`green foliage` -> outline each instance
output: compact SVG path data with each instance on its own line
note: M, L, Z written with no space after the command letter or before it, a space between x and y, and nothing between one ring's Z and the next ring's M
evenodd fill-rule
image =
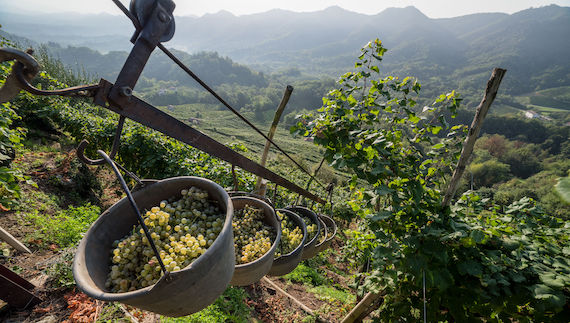
M556 185L556 189L558 193L565 202L570 204L570 177L565 177L567 178L561 178Z
M473 180L474 184L477 188L482 187L489 187L497 183L502 182L510 178L510 165L502 163L495 159L493 159L480 163L471 163L468 169L471 176L473 176Z
M100 208L89 203L84 206L75 207L71 206L67 209L58 212L52 216L35 211L35 212L26 216L28 220L33 222L35 226L37 226L39 230L36 235L47 242L52 242L63 248L73 246L78 243L84 233L97 218L100 213Z
M197 313L185 317L175 318L162 317L160 322L171 323L210 323L227 322L244 323L250 321L252 309L246 305L244 301L247 297L247 294L244 289L236 287L230 287L211 305Z
M35 185L28 176L24 176L20 170L11 167L11 161L15 156L16 150L22 147L22 141L25 137L26 129L19 127L13 127L14 122L21 118L17 115L12 104L3 102L0 106L0 203L4 208L11 207L17 204L17 199L21 197L20 183L25 181L31 185ZM0 88L9 72L9 66L0 63Z
M428 321L467 321L516 319L520 321L537 320L561 321L569 314L564 307L568 296L568 265L565 258L570 229L563 221L547 216L528 198L515 202L503 211L489 206L476 195L465 195L454 208L442 206L441 188L459 154L464 126L450 126L446 116L454 116L459 104L458 96L453 92L438 97L433 105L424 107L421 112L415 107L417 99L411 95L420 91L419 83L410 78L380 77L378 64L386 50L378 39L362 49L355 71L344 74L339 81L339 86L323 99L323 106L317 116L305 115L292 130L297 133L314 137L314 142L326 149L325 156L334 168L347 169L355 173L350 186L357 190L351 207L366 219L353 245L354 252L370 259L371 271L364 275L363 289L374 292L384 291L385 295L379 314L382 321L418 321L421 317L421 291L424 274L428 301ZM498 164L503 174L507 167Z
M47 274L50 278L50 282L53 286L58 287L70 288L75 286L75 281L73 276L72 267L75 249L73 247L62 252L58 257L56 262L49 267L46 271Z
M282 277L294 282L315 286L322 285L327 279L324 277L313 268L301 262L293 271Z
M326 301L335 303L340 306L347 304L354 304L356 299L355 295L349 292L342 290L336 288L331 286L325 286L321 285L319 286L315 286L307 289L308 291L316 295L317 298Z

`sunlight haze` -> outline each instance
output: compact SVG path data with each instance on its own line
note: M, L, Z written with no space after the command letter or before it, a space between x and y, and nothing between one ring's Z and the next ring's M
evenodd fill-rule
M316 0L312 1L300 0L281 1L255 0L236 1L230 0L190 1L178 1L176 3L175 15L190 15L199 16L209 13L214 13L224 10L237 15L244 15L263 12L273 9L280 9L298 12L305 12L318 11L333 6L338 6L347 10L365 14L376 14L389 7L399 7L414 6L431 18L453 17L480 12L499 12L512 13L532 7L538 7L553 4L564 6L570 6L570 0L492 0L470 1L436 0L412 0L392 1L370 0ZM2 11L12 11L54 13L59 12L104 13L121 14L111 0L0 0ZM128 6L129 1L122 0L122 3Z

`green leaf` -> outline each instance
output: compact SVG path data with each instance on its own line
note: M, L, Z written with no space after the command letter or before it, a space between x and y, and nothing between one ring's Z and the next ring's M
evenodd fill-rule
M551 274L546 274L540 275L540 279L546 286L554 288L562 288L565 286L565 282L563 278L561 276L557 276L557 275L553 273Z
M570 203L570 177L565 177L567 178L561 178L555 186L556 190L560 196L566 203Z

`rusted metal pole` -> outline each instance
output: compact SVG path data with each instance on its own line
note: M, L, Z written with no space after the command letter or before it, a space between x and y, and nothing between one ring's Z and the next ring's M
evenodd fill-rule
M269 131L268 137L272 141L279 122L285 107L288 102L294 88L290 85L287 85L281 101L275 113L274 118ZM260 163L261 166L265 167L269 151L271 144L268 139L265 144L264 151L263 151ZM258 175L256 182L256 190L259 194L263 191L261 187L263 184L262 178ZM265 195L264 193L259 195Z
M501 82L506 72L506 69L494 68L491 76L487 83L486 89L482 100L476 110L476 113L463 146L462 152L456 168L453 174L449 185L444 197L442 204L444 207L450 204L450 202L456 191L460 180L465 170L468 161L473 151L474 146L483 124L484 119L488 113L489 109L497 94Z

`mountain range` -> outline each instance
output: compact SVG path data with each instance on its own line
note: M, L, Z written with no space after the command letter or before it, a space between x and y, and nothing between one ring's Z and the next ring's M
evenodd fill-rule
M302 13L280 10L273 10L263 13L239 16L223 11L198 17L182 16L176 18L176 35L166 46L189 52L213 51L266 73L294 68L307 74L337 76L352 66L361 46L375 38L380 38L388 49L383 65L385 72L400 75L413 75L424 81L438 84L451 82L448 87L466 90L481 89L494 66L505 67L509 71L502 87L508 93L515 95L543 89L570 85L570 8L551 5L521 11L513 14L495 13L482 13L443 19L432 19L413 7L387 9L375 15L366 15L348 11L338 7L331 7L321 11ZM3 13L0 8L0 22L4 32L40 42L52 41L64 45L83 46L103 52L129 50L131 46L129 42L133 27L126 17L109 15Z

